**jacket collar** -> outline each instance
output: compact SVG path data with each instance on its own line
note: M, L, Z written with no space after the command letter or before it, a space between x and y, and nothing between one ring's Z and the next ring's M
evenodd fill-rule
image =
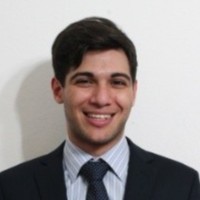
M62 160L63 162L63 152L64 142L62 145L58 147L55 151L46 156L42 157L40 160L40 164L38 168L35 173L36 182L37 182L41 199L44 200L53 200L57 199L62 200L66 200L66 191L64 179L64 174Z
M130 157L128 171L127 181L126 185L125 190L124 200L130 200L134 199L141 200L146 200L150 199L150 195L152 191L155 180L156 175L156 171L152 164L154 159L151 154L144 151L134 144L127 138L130 150ZM67 200L66 193L65 183L64 179L63 162L63 153L64 143L58 147L55 151L46 156L40 158L40 164L38 168L35 173L36 182L37 182L40 194L42 200L53 200L57 199L62 200Z
M152 194L152 191L155 180L156 175L156 171L152 165L153 161L154 160L152 155L151 154L144 151L134 144L128 139L127 139L129 144L130 150L130 156L128 172L127 181L126 185L125 192L124 200L130 200L134 199L141 200L146 200L150 199L150 194Z

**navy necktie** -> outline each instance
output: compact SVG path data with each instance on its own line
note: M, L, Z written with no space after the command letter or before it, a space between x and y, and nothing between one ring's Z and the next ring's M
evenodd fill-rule
M80 173L87 181L88 183L88 188L86 198L86 200L109 200L105 187L102 180L104 176L109 169L109 165L102 160L96 162L90 161L88 162L81 168Z

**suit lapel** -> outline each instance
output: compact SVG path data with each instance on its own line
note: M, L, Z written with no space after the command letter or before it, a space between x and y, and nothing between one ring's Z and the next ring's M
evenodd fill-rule
M53 200L57 199L62 200L66 200L66 190L64 180L64 175L62 163L63 145L61 145L57 150L45 157L44 157L40 160L40 164L35 174L36 182L37 182L41 200Z
M130 157L128 173L126 186L124 200L131 200L135 199L140 200L149 200L152 193L152 189L155 181L156 174L156 170L152 167L153 157L149 154L142 150L131 142L129 139L128 141L130 148Z
M151 155L142 150L134 144L128 139L130 150L130 156L128 172L127 181L126 185L125 190L124 200L131 200L135 199L140 200L149 200L152 193L152 189L155 181L156 174L156 170L152 167L153 158ZM67 200L66 195L66 191L64 179L64 175L62 163L63 155L63 144L57 150L50 154L40 159L40 163L38 168L35 172L35 177L41 199L42 200L53 200L57 199L62 200Z

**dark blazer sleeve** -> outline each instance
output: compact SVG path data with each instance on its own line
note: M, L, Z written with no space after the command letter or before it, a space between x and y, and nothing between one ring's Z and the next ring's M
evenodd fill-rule
M40 157L27 162L21 164L10 169L4 171L0 173L0 200L56 200L54 199L62 200L66 200L66 191L64 179L64 175L62 162L63 148L63 144L51 153L45 156Z
M197 173L196 173L194 177L194 179L193 183L191 187L191 191L190 196L188 199L189 200L200 200L200 186L199 177Z
M2 190L1 189L1 185L0 188L0 200L4 200L3 197Z
M144 150L134 144L129 140L128 141L130 149L130 159L127 180L125 192L125 196L124 200L130 200L134 199L141 200L200 200L200 184L198 174L195 170L181 163L159 155Z

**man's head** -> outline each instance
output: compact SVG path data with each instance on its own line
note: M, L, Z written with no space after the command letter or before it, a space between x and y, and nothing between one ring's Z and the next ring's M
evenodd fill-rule
M56 39L54 43L52 48L53 66L55 75L62 85L64 85L65 79L69 71L76 68L81 64L83 57L87 52L92 51L98 50L119 49L123 50L127 57L129 62L131 76L133 81L134 81L136 77L137 63L136 53L135 48L132 42L114 23L107 19L103 18L95 17L86 18L70 25L59 34Z
M123 134L125 125L134 102L136 93L137 83L135 79L137 63L135 49L129 38L123 33L109 20L100 18L87 18L71 25L59 34L53 46L53 60L55 76L52 80L52 88L56 102L64 104L65 113L67 124L69 140L83 150L94 155L101 155L119 141Z

